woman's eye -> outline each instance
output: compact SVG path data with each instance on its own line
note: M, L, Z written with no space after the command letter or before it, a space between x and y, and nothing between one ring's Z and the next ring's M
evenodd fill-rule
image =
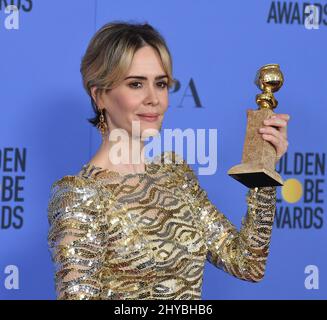
M166 86L168 85L167 82L159 82L159 86L162 88L168 87Z
M139 88L141 88L137 85L142 83L138 82L132 82L134 83L130 83L129 86L133 88L137 88L135 89Z

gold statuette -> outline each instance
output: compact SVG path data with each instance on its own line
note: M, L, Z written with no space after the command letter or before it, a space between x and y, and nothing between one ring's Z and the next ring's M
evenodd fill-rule
M246 135L244 144L241 164L234 166L228 171L228 175L234 178L249 188L271 186L279 186L283 185L283 181L280 175L275 171L276 159L276 151L273 145L269 142L263 139L258 130L264 125L263 120L270 118L278 103L273 94L280 89L284 81L283 75L278 64L267 64L259 69L256 76L255 83L262 93L256 95L256 102L259 107L257 110L248 110L247 115L247 122Z

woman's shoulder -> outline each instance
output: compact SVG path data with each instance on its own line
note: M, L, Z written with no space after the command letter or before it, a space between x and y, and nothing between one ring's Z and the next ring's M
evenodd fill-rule
M92 171L95 169L90 166L91 165L84 164L78 172L74 174L70 175L66 175L60 178L52 183L51 188L52 191L56 191L57 189L61 189L64 187L69 189L73 189L86 187L90 187L97 188L98 186L95 182L94 176L92 175Z
M84 201L88 200L93 197L103 193L101 186L95 180L90 177L83 175L84 170L82 170L74 175L66 175L53 182L50 188L49 206L53 203L65 203L69 202ZM109 194L109 190L105 190L107 193L107 197Z
M78 175L66 175L56 181L51 185L48 206L48 214L49 222L51 223L56 219L64 216L68 214L70 216L87 212L92 215L95 214L110 203L113 194L106 188L101 188L96 182L86 178L77 174Z
M56 180L52 183L51 188L50 188L52 193L56 192L58 190L66 188L67 190L70 189L74 189L84 187L89 184L87 180L82 176L78 174L74 175L66 175Z
M66 175L53 182L50 188L49 206L54 205L52 204L58 203L58 199L62 203L66 203L69 201L75 201L78 195L82 195L84 193L89 192L89 187L90 187L85 178L81 177L77 175Z

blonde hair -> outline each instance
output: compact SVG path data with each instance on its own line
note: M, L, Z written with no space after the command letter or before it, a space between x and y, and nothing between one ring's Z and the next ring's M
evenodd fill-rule
M168 77L168 88L171 88L177 81L173 79L172 72L172 60L170 52L164 39L157 30L147 23L128 23L120 21L116 21L106 24L98 30L92 38L82 59L81 64L80 71L82 75L83 85L91 99L91 103L96 116L87 120L96 127L99 122L100 111L92 97L91 92L91 87L96 86L96 94L112 89L116 85L120 83L126 75L136 51L141 48L148 45L154 48L161 58L163 68Z

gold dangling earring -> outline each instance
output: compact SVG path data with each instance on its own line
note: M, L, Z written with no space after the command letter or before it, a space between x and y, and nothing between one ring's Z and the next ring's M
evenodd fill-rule
M106 123L105 120L103 113L103 111L101 108L100 113L101 113L100 116L99 120L100 120L97 126L97 127L100 131L102 136L103 141L104 139L108 128Z

